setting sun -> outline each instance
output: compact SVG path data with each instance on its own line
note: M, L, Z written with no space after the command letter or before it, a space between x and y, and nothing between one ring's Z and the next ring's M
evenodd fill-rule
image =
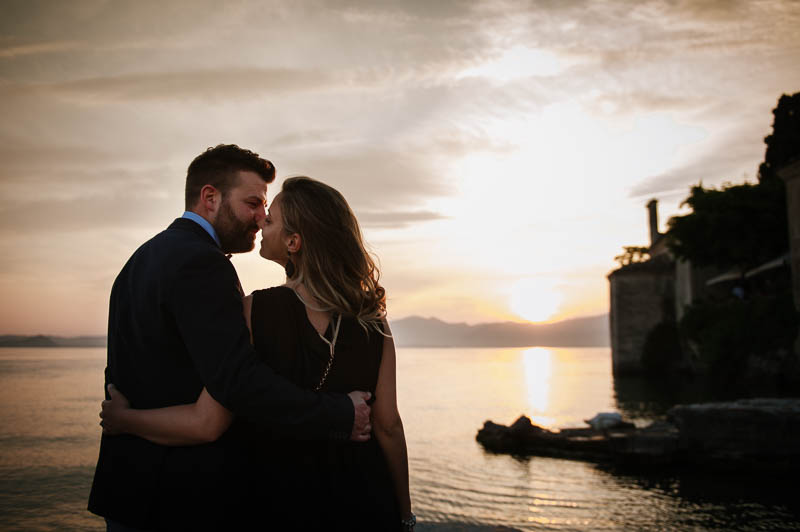
M524 319L533 322L539 322L546 321L554 316L562 302L563 297L551 284L544 280L528 278L524 278L514 283L510 300L510 304L512 312Z

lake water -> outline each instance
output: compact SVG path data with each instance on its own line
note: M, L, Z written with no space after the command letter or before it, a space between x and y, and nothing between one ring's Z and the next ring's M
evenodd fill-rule
M584 426L583 420L601 411L619 411L641 426L664 413L670 404L704 399L702 389L691 385L656 385L633 379L613 382L609 349L405 349L398 351L398 396L409 448L412 497L421 530L800 530L800 509L795 488L767 479L705 474L629 475L593 464L550 458L523 458L486 453L474 438L486 419L509 425L522 413L546 427ZM103 530L103 521L85 510L99 444L98 415L106 350L99 348L0 348L0 530Z

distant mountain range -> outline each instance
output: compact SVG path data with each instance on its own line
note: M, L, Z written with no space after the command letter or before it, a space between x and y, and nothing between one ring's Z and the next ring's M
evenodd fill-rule
M0 335L0 347L105 347L107 342L106 336L86 336L68 337L44 335L35 335L31 336L19 335Z
M560 347L609 347L609 329L608 314L595 316L571 319L548 324L505 322L470 325L463 323L450 323L434 318L425 318L414 316L391 321L392 332L398 346L409 347L518 347L537 346ZM106 347L106 336L90 336L68 337L41 335L28 336L18 335L0 335L0 347Z
M504 322L469 325L465 323L448 323L435 318L410 317L390 322L390 326L397 345L409 347L520 347L537 346L560 347L606 347L610 345L608 314L571 319L547 324Z

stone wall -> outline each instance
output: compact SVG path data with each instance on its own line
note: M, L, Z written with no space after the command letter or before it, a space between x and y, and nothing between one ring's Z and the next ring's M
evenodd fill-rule
M791 270L793 283L793 294L796 309L800 310L800 159L784 167L778 171L779 176L786 182L786 189L789 229ZM800 335L795 344L795 353L800 355Z
M666 259L628 265L609 274L610 290L610 332L612 348L612 367L615 375L640 373L643 369L642 362L643 349L647 335L653 327L665 319L669 308L674 304L675 277L673 261Z

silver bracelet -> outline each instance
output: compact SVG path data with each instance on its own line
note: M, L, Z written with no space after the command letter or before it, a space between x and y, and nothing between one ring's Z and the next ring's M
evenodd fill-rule
M404 530L409 531L413 530L416 524L416 515L411 511L411 516L407 519L401 519L401 524Z

